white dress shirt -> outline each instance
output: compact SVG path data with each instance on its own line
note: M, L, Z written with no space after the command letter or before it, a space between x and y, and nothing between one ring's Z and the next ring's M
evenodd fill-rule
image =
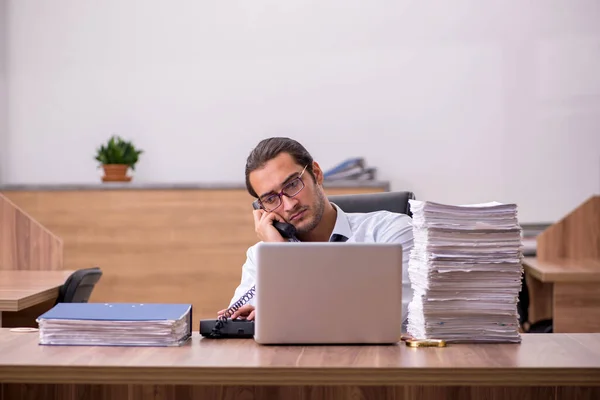
M407 316L408 303L412 300L412 291L408 274L408 264L410 252L413 246L412 219L407 215L383 211L379 211L367 213L346 213L333 203L337 210L337 216L335 225L329 241L339 241L340 236L348 242L400 243L403 247L402 286L402 309L403 321ZM256 244L247 249L247 258L242 268L241 282L237 288L231 301L230 306L236 302L249 290L255 285L256 273ZM255 305L253 297L247 304Z

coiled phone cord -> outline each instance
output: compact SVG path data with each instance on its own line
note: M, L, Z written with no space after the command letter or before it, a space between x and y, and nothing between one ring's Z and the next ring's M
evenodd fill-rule
M221 330L226 323L229 318L240 308L244 305L251 299L254 297L256 291L255 286L253 286L242 296L230 307L218 318L216 323L211 332L211 337L218 338L221 334Z

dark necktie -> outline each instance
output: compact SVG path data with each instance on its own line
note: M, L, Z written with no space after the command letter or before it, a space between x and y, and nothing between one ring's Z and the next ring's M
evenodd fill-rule
M330 242L345 242L349 239L345 236L340 234L333 234L331 238L330 237Z

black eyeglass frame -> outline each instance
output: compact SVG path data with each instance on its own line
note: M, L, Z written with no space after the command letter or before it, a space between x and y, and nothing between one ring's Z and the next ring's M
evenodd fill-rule
M274 196L278 196L278 203L275 207L267 208L263 203L263 202L260 198L255 201L264 211L271 212L277 209L283 203L282 196L285 196L289 198L292 198L299 194L305 187L302 177L308 166L307 164L302 171L299 176L294 178L285 184L279 193L270 194L264 197L270 198ZM286 193L286 189L293 186L293 185L298 182L300 183L300 187L294 194Z

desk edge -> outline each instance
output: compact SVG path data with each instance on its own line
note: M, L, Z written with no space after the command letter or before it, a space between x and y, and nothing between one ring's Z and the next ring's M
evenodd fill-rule
M600 367L548 368L367 368L353 367L343 368L253 367L247 368L233 367L127 367L117 366L99 367L50 365L46 366L20 365L1 365L0 370L0 382L11 383L55 383L88 384L219 385L404 385L412 386L419 385L453 386L468 385L491 386L600 386Z

